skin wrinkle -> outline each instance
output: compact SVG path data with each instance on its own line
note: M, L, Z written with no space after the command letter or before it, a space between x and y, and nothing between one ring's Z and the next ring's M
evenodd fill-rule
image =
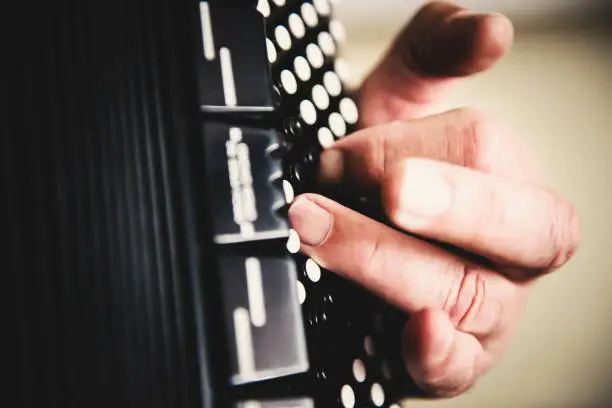
M375 239L373 244L369 247L371 248L368 253L364 258L362 273L363 276L368 276L368 280L370 274L367 273L367 271L375 271L384 270L379 266L377 267L376 265L382 262L384 266L384 258L381 262L379 259L385 251L380 251L381 247L385 241L384 236L384 230L380 230Z
M456 326L459 330L463 330L467 326L469 326L469 323L477 320L480 315L480 311L482 308L486 298L486 288L485 280L478 275L476 275L474 284L475 286L474 294L470 303L470 304L463 315L460 319Z

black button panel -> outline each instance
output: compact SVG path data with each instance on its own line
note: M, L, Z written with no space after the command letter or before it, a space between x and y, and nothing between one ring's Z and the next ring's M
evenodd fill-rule
M316 408L312 399L304 398L302 399L295 399L275 400L261 401L255 400L242 402L237 404L235 408Z
M294 262L291 258L275 257L259 257L225 256L220 259L220 272L223 285L224 311L227 324L228 338L232 340L228 346L231 351L231 362L232 384L240 384L306 372L309 368L303 323L296 285L297 275Z
M242 112L272 112L274 108L274 98L266 51L264 18L253 6L245 5L240 2L219 2L201 1L199 5L201 36L201 51L198 55L199 103L201 111L215 113Z
M234 126L224 123L206 122L203 126L203 139L205 154L206 176L209 188L208 195L213 214L214 232L214 241L219 244L228 244L289 237L289 227L286 217L281 217L280 212L288 204L282 190L283 169L281 161L274 157L274 151L279 148L275 130L241 126Z

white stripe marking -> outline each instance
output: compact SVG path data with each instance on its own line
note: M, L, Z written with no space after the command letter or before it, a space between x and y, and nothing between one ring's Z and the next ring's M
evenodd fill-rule
M249 303L249 308L252 324L257 327L263 327L266 323L265 299L262 278L261 264L257 258L247 258L245 264L246 268L247 288Z
M214 42L214 38L212 30L212 22L209 5L207 2L200 2L200 11L203 41L204 55L207 60L214 60L216 56Z
M223 46L220 50L221 69L224 94L225 102L227 106L236 106L237 102L236 89L233 70L230 50Z
M236 308L233 314L238 363L238 370L241 376L245 376L247 377L255 373L255 367L254 352L248 311L244 308Z
M280 231L270 231L254 232L248 237L252 240L263 240L270 239L287 238L289 235L289 230L284 230ZM219 234L214 237L214 242L218 244L228 244L241 242L245 240L244 235L240 234Z

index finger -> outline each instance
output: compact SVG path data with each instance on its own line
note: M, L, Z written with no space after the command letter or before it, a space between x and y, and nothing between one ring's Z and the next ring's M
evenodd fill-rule
M460 78L484 71L496 64L509 51L513 38L513 28L511 22L503 15L470 13L465 9L451 2L439 1L432 1L423 6L397 37L377 68L366 78L360 90L358 98L361 109L361 127L368 127L396 120L406 120L421 116L426 113L427 109L441 97L445 90Z

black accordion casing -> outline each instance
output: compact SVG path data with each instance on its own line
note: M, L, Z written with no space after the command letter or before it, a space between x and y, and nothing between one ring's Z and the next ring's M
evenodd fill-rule
M108 0L104 2L60 0L31 7L14 35L7 59L10 103L0 149L5 208L1 216L1 233L9 239L2 267L9 299L7 337L10 407L324 408L341 407L395 407L409 389L399 347L405 315L356 285L326 271L297 252L299 240L287 221L287 207L295 195L314 190L313 177L321 150L354 130L358 111L347 93L344 77L345 63L335 56L343 38L342 26L333 19L330 0L206 0Z

